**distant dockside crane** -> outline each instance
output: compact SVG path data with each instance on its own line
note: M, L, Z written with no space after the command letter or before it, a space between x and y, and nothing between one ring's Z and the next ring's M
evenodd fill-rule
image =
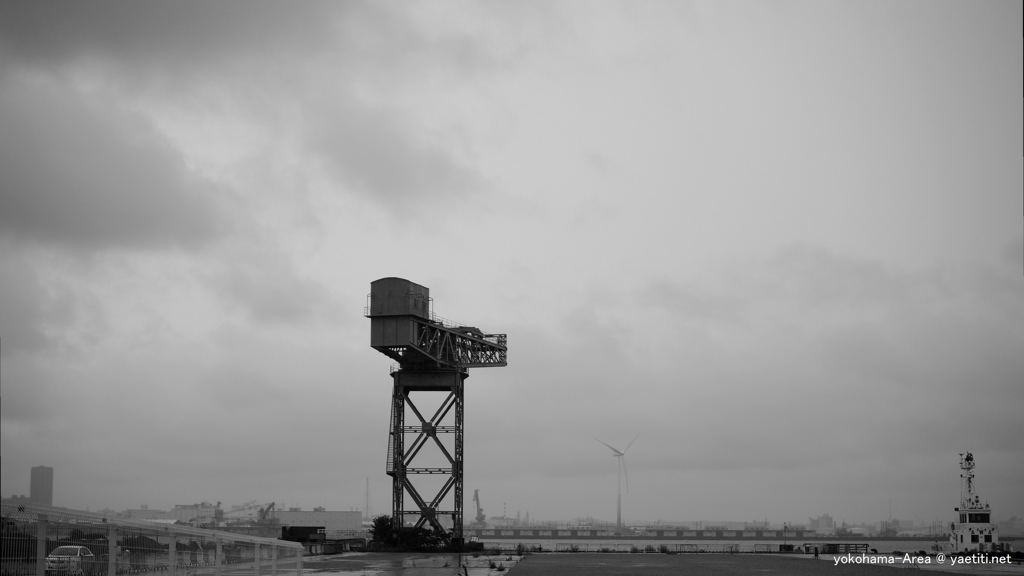
M371 319L371 347L396 361L398 366L392 366L393 389L386 470L393 483L392 526L432 529L449 547L461 547L463 539L463 469L464 381L468 376L467 368L507 366L506 334L486 334L477 328L454 323L434 315L428 288L400 278L390 277L373 281L364 315ZM419 398L426 393L445 394L432 417L426 418L411 399L413 391ZM437 446L441 465L414 466L414 461L424 447ZM428 478L444 477L439 488L435 484L424 490ZM446 530L444 516L450 516L451 531ZM406 415L414 419L413 425L406 425ZM428 501L429 491L437 489Z
M483 512L480 501L479 496L479 489L474 490L474 495L473 499L476 505L477 512L473 526L476 527L482 528L486 526L486 517Z
M271 502L264 508L259 508L258 513L257 519L257 523L266 523L270 521L273 521L273 517L269 515L275 510L275 502Z

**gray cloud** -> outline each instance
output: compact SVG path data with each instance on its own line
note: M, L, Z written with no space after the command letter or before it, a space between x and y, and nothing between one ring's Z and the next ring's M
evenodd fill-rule
M181 155L140 117L120 109L116 104L45 82L17 82L9 80L0 87L0 133L0 224L3 236L57 244L70 249L89 249L113 247L195 247L217 236L219 225L214 187L189 171Z
M654 280L640 291L639 300L646 306L662 307L674 315L693 321L715 320L720 321L738 320L742 314L742 303L726 291L714 293L663 278Z
M1024 268L1024 235L1013 239L1006 242L999 254L1000 259L1013 271L1022 271Z
M329 173L351 190L368 196L397 213L410 214L440 203L457 201L481 184L478 174L443 145L429 142L421 130L391 111L366 105L336 103L332 105L324 104L309 119L309 145Z
M451 200L480 185L478 173L453 151L392 105L395 95L420 90L421 70L446 70L455 84L503 56L493 55L484 39L452 31L439 33L416 22L407 5L379 3L306 3L288 7L260 1L242 10L230 5L186 5L130 6L103 2L56 11L30 3L13 3L0 34L19 66L68 74L75 67L98 70L116 100L148 97L157 89L183 103L203 99L207 90L226 92L237 113L253 117L282 137L296 136L336 181L340 192L365 196L395 212L406 214L430 206L430 199ZM299 132L281 125L298 114L308 119ZM352 97L354 92L369 94L374 103ZM270 74L279 80L271 86L262 81ZM322 77L324 65L338 74ZM299 85L309 92L295 93Z
M11 59L33 68L56 69L98 61L119 70L120 74L133 77L133 81L179 81L212 71L227 72L231 62L261 60L259 54L276 53L282 60L328 42L339 12L362 10L357 3L304 2L301 6L284 6L269 2L254 2L244 4L127 4L106 1L62 6L17 1L4 3L0 13L0 42Z
M42 288L38 282L34 270L19 258L4 250L0 259L0 292L3 296L0 300L0 326L3 326L3 335L0 341L0 353L6 356L17 350L22 351L38 350L44 346L48 339L40 319L49 300L41 296Z
M261 249L243 250L243 254L233 254L212 276L212 287L230 306L244 310L249 318L261 323L286 324L300 323L337 315L330 309L331 300L326 290L319 284L301 275L287 258L272 247L266 246Z
M708 470L799 468L821 464L827 450L851 460L890 450L894 444L909 450L937 451L964 434L996 450L1019 431L1019 420L1012 415L1022 404L1009 398L1009 387L1019 385L1024 362L1012 349L1024 336L1019 326L1024 304L1019 289L1010 291L1005 272L995 265L964 267L946 265L899 272L872 260L851 257L810 246L789 246L757 259L751 258L693 278L653 280L640 289L633 314L648 308L661 311L658 315L615 315L633 350L649 347L646 361L636 361L613 411L605 404L601 419L639 414L654 438L713 434L714 442L689 446L686 452ZM749 441L765 430L800 441L803 452L763 451ZM568 329L583 350L608 338L601 331ZM1004 398L1014 409L995 408L976 400L978 391ZM947 402L965 417L950 422L942 405ZM679 469L679 463L670 460L650 465L659 470ZM893 436L905 424L908 432Z
M0 3L0 185L0 327L3 331L3 487L25 493L29 466L46 463L58 469L58 504L83 507L284 499L293 505L360 506L367 475L378 511L388 508L389 480L383 472L391 361L370 349L362 308L369 280L396 274L430 286L440 314L510 334L510 365L500 370L474 370L467 386L467 488L481 488L489 514L520 510L552 520L591 514L614 518L615 462L592 435L618 445L643 432L631 452L628 518L789 520L824 512L856 522L880 518L870 504L889 491L919 518L947 512L956 492L955 450L976 449L1001 515L1020 514L1021 358L1024 324L1021 273L1020 187L1019 69L1020 4L863 6L859 4L740 8L705 2L678 18L659 6L406 3L209 4L54 4ZM324 457L324 447L341 442L344 458Z
M238 73L281 72L283 67L302 68L304 64L329 56L335 67L363 73L378 67L392 70L384 76L413 73L427 64L478 72L507 58L507 54L526 49L506 29L510 21L526 27L522 17L537 10L500 7L497 15L467 6L464 14L489 30L463 29L448 25L446 16L400 2L366 2L357 0L341 3L318 0L286 5L260 0L242 5L233 3L191 4L127 4L105 0L59 7L24 1L5 2L0 9L0 44L11 59L32 67L55 69L99 59L138 82L195 80L210 74L221 76L221 81L236 81ZM503 34L502 42L514 44L512 51L490 41L486 33ZM222 77L228 71L233 78Z
M6 358L17 353L37 353L47 349L56 354L74 350L95 337L96 332L104 322L95 298L62 279L41 274L38 260L45 260L47 255L37 252L20 252L9 246L0 246L0 324L3 339L2 354Z

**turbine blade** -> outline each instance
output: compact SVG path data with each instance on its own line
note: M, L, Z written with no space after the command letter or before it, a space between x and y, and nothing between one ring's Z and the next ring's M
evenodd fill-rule
M640 433L638 433L630 442L622 452L624 454L630 447L640 435Z
M592 438L611 449L615 454L617 456L623 453L620 451L608 444L595 437L592 437Z

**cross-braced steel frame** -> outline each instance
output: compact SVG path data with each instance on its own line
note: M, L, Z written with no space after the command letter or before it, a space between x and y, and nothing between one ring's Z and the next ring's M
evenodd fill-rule
M462 542L463 496L464 381L467 376L466 372L458 369L436 370L402 369L392 374L394 381L391 427L389 442L388 473L393 477L393 523L404 527L410 524L415 528L430 528L450 544ZM418 398L427 393L444 394L444 398L432 416L426 418L411 397L414 392ZM415 459L428 444L436 445L447 464L446 466L416 466ZM447 476L440 488L431 496L422 492L414 480L418 475ZM441 520L445 515L451 518L451 530ZM407 424L406 415L416 418L415 422Z
M428 288L403 279L391 277L373 281L364 314L371 319L371 347L399 362L399 370L391 372L394 381L386 472L393 478L392 524L399 531L409 525L419 528L430 528L449 546L461 546L463 527L463 480L464 382L469 367L505 367L507 360L507 339L505 334L486 334L478 328L456 324L433 315ZM414 392L418 398L429 392L446 395L431 418L426 418L412 398ZM424 491L424 482L417 483L416 478L422 475L447 477L433 496ZM417 456L425 460L423 448L434 444L442 456L432 456L434 466L416 466ZM444 516L451 516L451 530L445 528ZM407 417L417 419L407 424Z

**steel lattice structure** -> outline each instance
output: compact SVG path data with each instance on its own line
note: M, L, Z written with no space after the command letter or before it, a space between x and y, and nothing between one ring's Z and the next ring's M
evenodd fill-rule
M467 368L506 366L507 350L505 334L486 334L476 328L458 324L433 315L428 288L400 278L385 278L372 282L364 314L371 319L371 346L398 362L397 369L392 371L393 387L386 472L392 477L393 526L430 527L449 546L461 546L463 523L463 470L464 382L468 375ZM443 394L440 404L428 419L411 398L413 392L420 398L428 393L435 398ZM417 466L415 462L427 446L436 446L435 459L440 459L441 465ZM432 477L445 476L442 484L432 494L423 491L421 475ZM451 517L451 531L445 527L444 517ZM415 418L415 422L407 426L407 416Z

